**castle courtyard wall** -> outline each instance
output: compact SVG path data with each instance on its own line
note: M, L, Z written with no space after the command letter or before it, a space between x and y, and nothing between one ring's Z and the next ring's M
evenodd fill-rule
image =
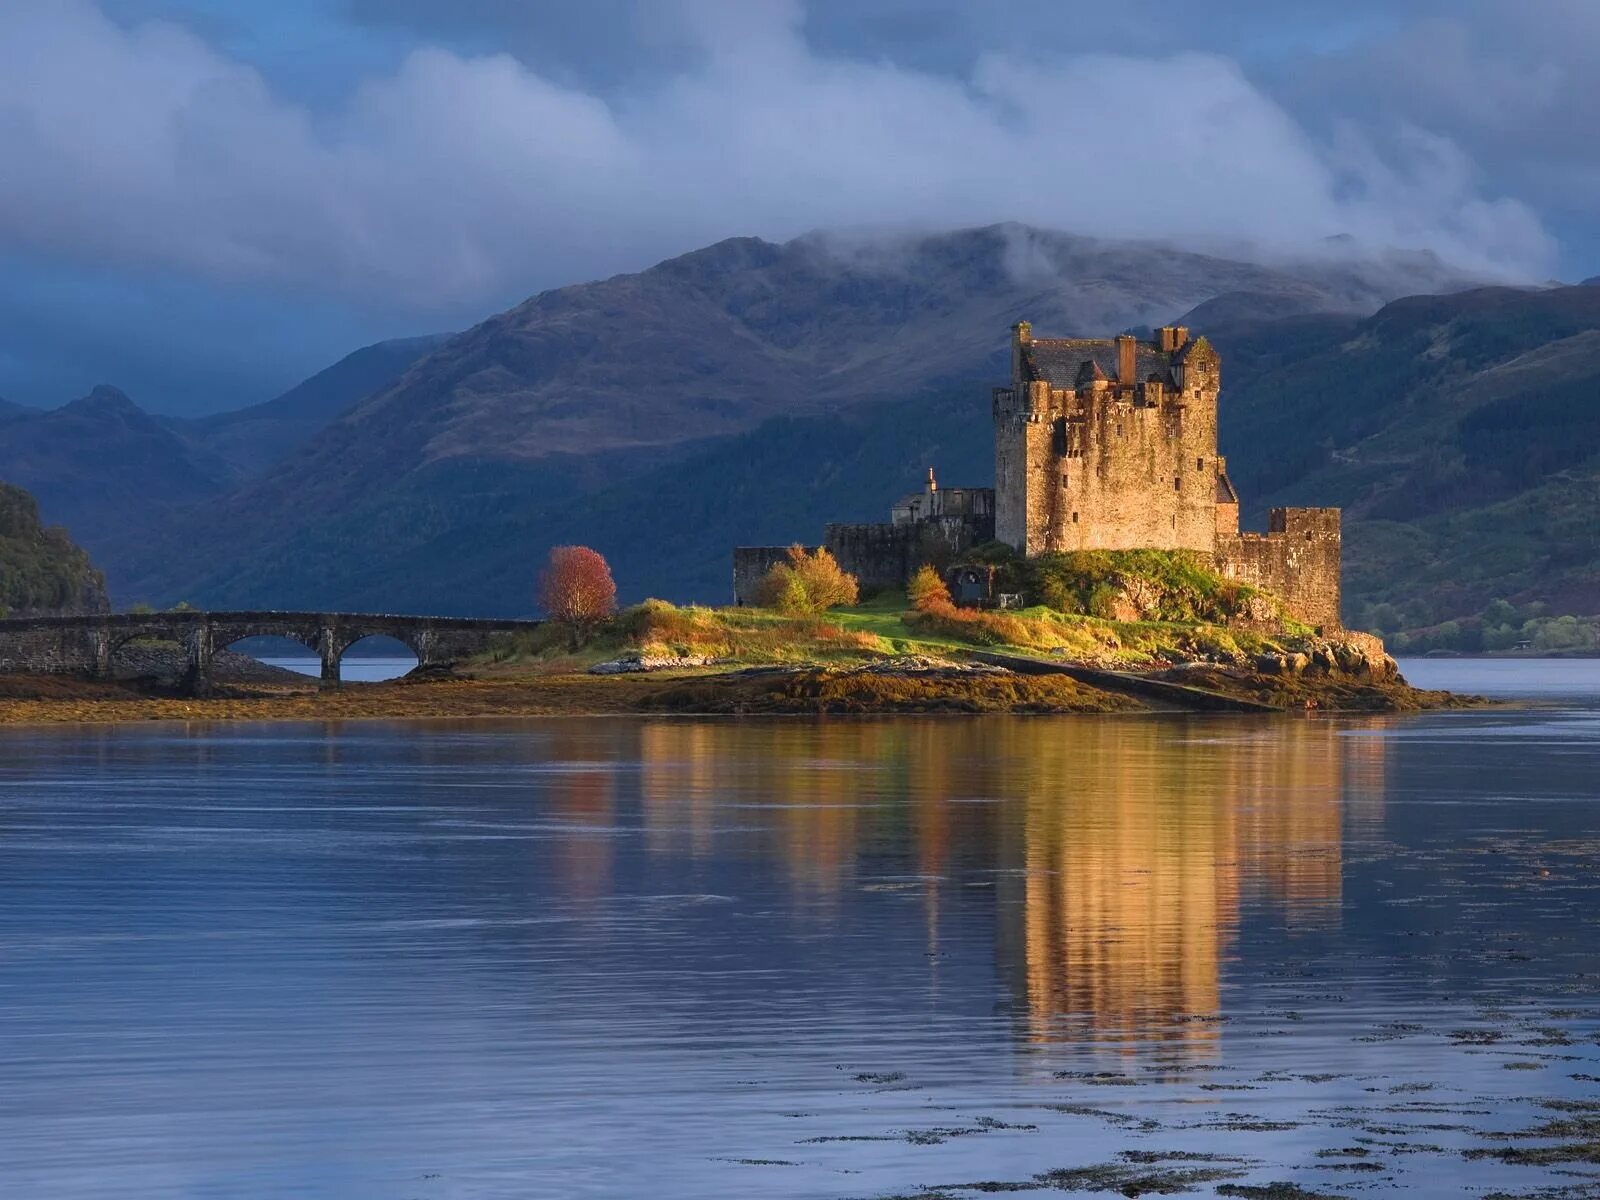
M909 524L877 523L831 523L825 526L824 544L845 572L855 576L863 592L903 587L920 565L929 564L942 571L963 552L993 536L992 527L986 519L963 516L934 517Z
M1278 508L1270 511L1268 533L1245 532L1219 539L1214 560L1219 573L1279 596L1292 617L1328 632L1341 629L1341 510L1334 508Z

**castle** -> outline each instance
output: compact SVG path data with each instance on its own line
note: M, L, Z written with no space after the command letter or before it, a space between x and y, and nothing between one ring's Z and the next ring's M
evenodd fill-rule
M1028 556L1070 551L1149 548L1191 550L1208 557L1219 573L1276 594L1296 619L1329 630L1339 629L1341 538L1339 509L1278 508L1270 511L1268 533L1240 532L1238 498L1216 446L1220 359L1209 343L1180 326L1161 327L1152 342L1125 335L1112 339L1043 339L1024 320L1012 327L1010 386L994 388L995 489L940 489L931 470L925 489L894 504L889 524L829 524L823 543L865 589L902 585L924 561L945 567L971 547L996 538ZM761 575L785 553L781 547L742 547L734 550L734 600L747 604Z

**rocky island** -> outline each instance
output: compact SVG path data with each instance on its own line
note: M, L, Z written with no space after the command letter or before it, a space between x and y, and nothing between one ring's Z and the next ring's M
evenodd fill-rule
M110 678L17 674L0 677L0 722L432 718L569 714L691 714L1058 713L1400 711L1451 704L1455 698L1409 687L1375 638L1355 633L1320 634L1284 616L1269 596L1211 573L1188 554L1139 552L1070 555L996 565L997 579L1022 576L1059 588L1054 602L1009 611L957 607L932 569L919 572L910 587L812 613L751 606L716 609L650 601L622 610L574 640L570 630L553 621L528 633L498 637L487 652L447 672L421 671L395 682L319 687L317 680L219 651L210 696L183 695L184 650L178 644L134 643L118 651ZM797 549L801 577L826 560ZM1118 619L1135 603L1146 606L1138 618ZM1081 604L1113 615L1060 611Z

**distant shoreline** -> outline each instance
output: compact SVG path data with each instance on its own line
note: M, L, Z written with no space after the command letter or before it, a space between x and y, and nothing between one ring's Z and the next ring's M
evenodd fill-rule
M1459 659L1481 661L1535 661L1600 659L1600 649L1593 650L1553 651L1541 653L1516 653L1449 651L1430 651L1426 653L1413 655L1402 652L1395 657L1403 659L1432 660Z

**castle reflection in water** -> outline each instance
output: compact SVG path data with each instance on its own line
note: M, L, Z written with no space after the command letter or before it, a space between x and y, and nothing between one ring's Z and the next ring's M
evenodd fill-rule
M830 912L861 888L909 890L923 906L929 961L936 962L949 908L992 896L996 964L1025 1038L1036 1043L1171 1041L1199 1053L1216 1040L1225 972L1244 910L1269 911L1290 937L1339 922L1344 834L1382 822L1385 780L1384 740L1326 721L1014 719L808 723L663 722L629 726L615 762L636 761L639 778L622 780L592 745L551 748L573 768L561 775L556 811L573 825L561 870L565 894L576 900L609 888L616 829L637 824L651 854L752 858L786 875L825 934Z

